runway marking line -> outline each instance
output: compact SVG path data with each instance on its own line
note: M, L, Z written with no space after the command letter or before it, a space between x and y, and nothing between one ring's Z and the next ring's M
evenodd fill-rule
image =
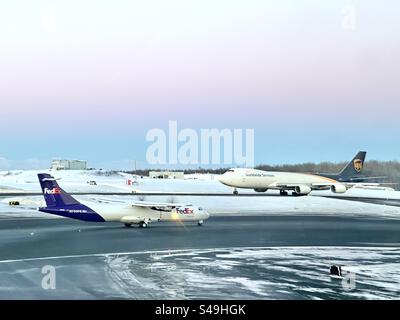
M219 248L197 249L185 249L163 250L154 250L126 252L108 253L87 254L79 255L53 256L48 257L28 258L20 259L0 260L0 264L19 262L38 261L42 260L65 259L69 259L91 257L99 257L122 256L136 255L151 254L162 254L175 255L180 254L184 255L195 252L200 253L208 253L217 251L232 250L263 250L268 249L272 250L289 249L295 249L299 248L304 249L316 249L320 250L329 249L342 249L375 250L379 250L400 251L400 249L396 247L350 247L346 246L342 247L332 246L282 246L280 247L223 247Z

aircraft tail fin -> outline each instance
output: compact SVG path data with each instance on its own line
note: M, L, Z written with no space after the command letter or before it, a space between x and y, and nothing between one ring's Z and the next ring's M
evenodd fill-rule
M357 153L357 154L342 170L339 175L342 177L349 177L360 174L363 168L366 155L366 151L361 151Z
M80 204L79 202L61 188L59 186L55 178L48 174L38 174L38 178L42 189L43 194L47 207L61 207Z
M45 208L39 208L39 211L47 213L80 220L95 222L105 222L104 218L95 211L78 201L69 194L60 188L56 180L49 174L38 174L38 177L46 204Z

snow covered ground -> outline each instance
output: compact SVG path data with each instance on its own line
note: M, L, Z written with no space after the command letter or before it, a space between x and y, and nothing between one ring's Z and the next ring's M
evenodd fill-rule
M243 248L219 248L122 253L50 257L46 258L0 261L0 298L13 299L167 299L366 299L399 299L400 287L399 265L400 253L399 248L359 247L245 247ZM57 277L57 290L42 290L40 286L42 275L40 271L44 264L54 265L61 276ZM332 279L329 275L329 267L332 263L343 266L344 279ZM17 289L11 291L10 287Z
M279 197L275 191L267 192L278 196L258 197L178 196L154 196L150 195L142 196L109 196L101 195L76 196L80 200L87 204L104 203L119 205L129 204L134 201L155 201L192 204L204 207L212 214L224 215L241 214L310 214L378 217L400 219L400 208L391 206L380 205L312 196L298 197ZM40 171L6 171L0 172L0 192L40 192L40 188L37 178L37 172L48 172L59 179L60 186L68 192L116 192L149 191L172 192L212 192L231 193L232 189L223 185L216 180L214 175L190 175L188 179L183 180L175 179L163 179L137 178L133 185L128 185L127 180L133 177L123 173L113 173L105 171L56 171L42 170ZM39 196L16 197L0 198L0 216L10 216L43 217L48 215L37 212L36 208L44 205L43 197ZM346 196L400 199L400 191L350 189L345 194ZM334 195L329 191L314 191L311 195ZM21 206L11 207L7 203L11 200L20 200ZM241 190L240 193L255 193L251 190ZM95 181L97 185L90 185L89 181Z
M126 179L123 173L115 173L104 171L92 170L94 171L72 171L64 170L60 171L40 170L29 170L27 171L4 171L0 172L0 194L3 192L41 192L37 176L38 173L49 173L59 180L59 184L68 192L124 192L132 190L126 185ZM90 185L89 181L96 181L97 185Z

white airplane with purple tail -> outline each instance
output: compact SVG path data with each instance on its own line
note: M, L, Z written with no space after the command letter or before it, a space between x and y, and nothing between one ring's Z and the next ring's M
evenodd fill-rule
M39 211L60 216L91 222L122 222L127 228L135 224L143 228L147 227L149 223L163 221L190 222L196 222L201 226L205 220L209 218L209 213L201 208L190 205L183 205L171 203L162 203L136 202L131 205L124 206L94 205L87 206L78 201L69 194L60 188L55 178L48 174L38 174L39 180L47 207L42 207L38 209Z

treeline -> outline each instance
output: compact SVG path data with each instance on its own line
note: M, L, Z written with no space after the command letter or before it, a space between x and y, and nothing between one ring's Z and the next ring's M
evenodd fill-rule
M160 171L179 172L184 172L184 174L192 174L196 173L207 174L205 173L212 174L222 174L228 170L230 168L223 168L211 169L201 168L202 167L195 169L183 169L185 170L179 169L174 170L170 169L147 169L132 171L124 171L124 172L141 176L148 176L150 171Z
M369 177L387 177L384 178L368 180L368 182L400 183L400 162L396 161L380 161L373 160L364 162L364 167L361 175ZM276 166L266 165L260 165L255 168L263 170L296 172L313 173L339 173L343 169L347 162L334 163L330 162L322 162L320 163L307 163L288 165L280 165ZM393 187L398 189L398 185Z
M322 162L320 163L303 163L297 164L269 165L264 164L254 167L257 169L271 171L284 171L293 172L316 173L337 173L341 171L348 162L333 163L331 162ZM372 160L364 162L364 167L362 173L363 176L378 177L387 177L384 179L368 180L368 182L377 182L400 183L400 161L380 161ZM185 174L202 173L221 174L230 168L206 169L208 168L197 168L195 169L189 169L183 170ZM129 173L145 176L149 176L149 171L155 171L151 169L131 171ZM165 169L168 171L183 171L181 170L171 170ZM393 186L398 190L400 185L398 186Z

